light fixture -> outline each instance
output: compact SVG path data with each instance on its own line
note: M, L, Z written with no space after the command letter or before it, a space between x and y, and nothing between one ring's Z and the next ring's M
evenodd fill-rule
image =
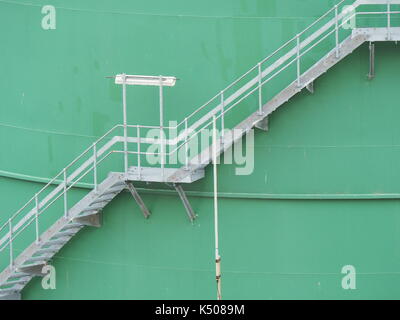
M170 87L175 86L177 78L176 77L162 76L152 76L132 75L125 75L125 81L126 85L133 85L156 86L166 86ZM123 80L124 76L123 74L119 74L115 76L115 83L118 84L123 84Z
M126 86L129 85L154 86L158 86L159 88L160 130L161 136L162 136L161 149L162 158L161 162L163 173L164 175L164 147L165 149L164 142L164 108L163 87L170 87L175 86L177 79L176 77L164 76L152 76L136 75L118 74L114 77L115 79L115 84L122 85L123 118L124 136L124 162L125 172L129 171L128 170L128 153L127 140L128 136L127 131L127 115L126 92Z

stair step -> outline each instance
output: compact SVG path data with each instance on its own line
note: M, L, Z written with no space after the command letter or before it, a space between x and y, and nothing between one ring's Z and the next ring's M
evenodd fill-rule
M126 183L124 181L120 181L120 182L113 184L112 187L117 187L122 186L126 187Z
M55 253L61 249L61 247L56 247L58 248L52 248L40 249L35 252L35 255L45 255L51 253L49 254L54 253Z
M99 203L108 202L112 200L115 196L116 195L111 195L109 196L104 196L99 198L91 203L91 204L95 204Z
M27 277L21 278L17 280L15 280L9 281L0 285L0 287L3 287L11 285L24 284L30 281L31 277L29 276Z
M51 239L57 239L61 237L71 237L75 235L79 230L77 231L61 231L54 235Z
M23 277L30 276L30 274L28 273L20 272L16 272L16 273L10 276L9 279L17 279Z
M43 246L43 247L46 246L60 245L64 245L66 243L71 239L69 238L57 238L59 239L51 240L47 241Z
M78 229L83 227L84 226L78 223L69 223L69 224L65 226L60 230L64 231L72 229Z
M105 195L116 193L122 192L121 191L125 188L119 187L115 187L117 188L112 188L108 189L103 193L101 194L102 196Z
M8 288L6 289L0 289L0 297L3 296L10 295L15 293L19 293L20 289L16 288Z
M92 206L88 207L81 212L95 211L98 211L104 208L105 205L94 205L96 206Z
M23 268L31 268L36 267L47 264L47 260L42 260L44 259L36 261L35 261L31 263L30 264L28 259L25 263L26 263L28 264L24 264L20 267Z
M32 257L26 260L25 263L31 263L42 262L46 262L52 257L49 255L44 255L40 256ZM23 265L23 267L26 267L26 265Z

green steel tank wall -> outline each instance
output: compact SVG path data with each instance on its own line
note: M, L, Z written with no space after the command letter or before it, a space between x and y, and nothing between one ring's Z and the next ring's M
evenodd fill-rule
M378 44L376 48L377 77L371 82L366 79L368 68L368 47L364 45L316 82L314 96L304 91L272 115L269 133L257 132L255 136L255 170L251 176L235 176L232 165L220 165L220 234L223 274L223 295L225 299L314 298L399 298L400 274L399 246L400 242L399 192L400 128L398 124L400 112L395 84L399 81L399 48L393 44ZM0 1L1 69L0 148L0 184L1 204L0 221L4 221L42 186L41 182L55 174L95 139L121 120L121 90L105 77L119 72L175 75L181 79L176 87L166 90L167 119L180 120L263 57L294 35L333 5L335 1L257 0L211 1L77 1ZM211 170L205 179L187 187L194 208L199 216L194 225L188 223L181 203L175 194L164 191L155 192L143 190L145 200L154 215L145 221L129 194L123 193L104 210L102 229L84 229L51 261L57 271L57 290L43 290L39 279L32 281L22 294L25 299L111 298L158 299L214 299L215 295ZM154 90L129 91L129 123L157 124L157 99ZM44 31L41 27L41 6L53 4L57 11L57 29ZM351 264L357 269L357 290L342 290L341 267Z

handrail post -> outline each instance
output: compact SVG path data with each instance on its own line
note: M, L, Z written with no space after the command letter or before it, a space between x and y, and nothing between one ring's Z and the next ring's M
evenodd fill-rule
M127 174L128 170L128 155L127 136L128 136L127 131L127 114L126 95L126 75L125 72L122 76L123 78L123 82L122 86L123 92L123 118L124 138L124 169L125 175Z
M137 125L137 144L138 160L138 179L141 180L141 142L140 131L140 127L141 126Z
M189 144L188 135L188 118L186 117L184 121L185 125L185 141L184 139L185 147L185 169L188 170L188 165L189 161L188 156L188 142Z
M296 38L297 40L297 86L300 87L301 85L301 78L300 80L301 72L300 55L300 35L298 34Z
M160 117L160 131L161 145L160 143L161 163L162 177L164 180L164 169L165 165L164 160L165 155L164 148L164 129L163 131L164 125L164 108L163 87L163 79L161 75L159 77L159 97Z
M39 235L39 213L40 207L38 198L38 194L36 192L35 197L35 224L36 240L36 244L39 244L40 240Z
M225 112L225 106L224 91L221 91L220 95L221 97L221 138L222 144L224 141L224 136L225 122L224 118Z
M97 174L97 147L95 142L93 145L93 158L94 156L93 165L93 171L94 185L94 189L96 193L98 191Z
M9 241L10 259L10 269L14 268L13 267L14 262L13 257L13 241L12 236L13 232L12 223L11 219L9 219Z
M68 216L68 212L67 195L67 175L66 168L64 168L63 171L64 187L63 191L64 195L64 216L67 220Z
M261 115L263 114L262 107L262 67L261 63L262 62L258 63L258 78L259 96L259 112L258 110L259 115Z
M388 0L387 3L387 40L391 40L391 14L390 16L391 9L391 5L390 0Z
M336 51L336 57L338 60L340 56L339 47L339 34L338 17L338 5L335 5L335 33Z

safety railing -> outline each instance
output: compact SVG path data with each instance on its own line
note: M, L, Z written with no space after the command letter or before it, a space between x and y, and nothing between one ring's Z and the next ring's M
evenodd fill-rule
M103 175L120 168L124 173L130 165L135 165L139 170L145 166L157 166L163 169L170 164L169 158L179 153L183 154L183 163L176 164L187 168L192 160L199 154L189 154L189 144L205 131L212 129L213 118L217 119L222 138L226 129L232 129L237 121L256 111L262 116L264 103L268 101L277 93L294 81L300 88L302 76L310 67L329 53L335 52L336 57L340 57L340 43L350 35L353 28L357 27L357 16L383 16L389 37L393 26L393 15L399 15L400 11L394 10L392 6L400 4L400 0L375 0L371 1L361 0L353 2L353 7L344 7L349 1L343 0L297 35L262 60L203 105L189 115L175 126L161 128L156 126L128 125L128 134L116 132L124 129L122 125L117 125L96 141L61 171L39 191L20 209L9 218L0 228L0 252L9 247L9 266L13 266L15 252L14 243L17 237L29 227L33 227L34 242L40 243L40 235L42 230L41 217L50 208L55 208L57 201L65 217L68 218L70 205L69 198L71 189L85 182L96 190ZM228 119L235 107L246 102L255 103L255 107L242 108L241 113ZM123 155L123 161L110 161L109 166L105 166L106 160L117 154ZM371 11L356 11L361 7L370 5L384 7L384 9L375 8ZM155 164L148 160L149 156L158 156L161 160ZM344 28L350 22L356 23L350 28ZM130 147L125 146L129 143Z

